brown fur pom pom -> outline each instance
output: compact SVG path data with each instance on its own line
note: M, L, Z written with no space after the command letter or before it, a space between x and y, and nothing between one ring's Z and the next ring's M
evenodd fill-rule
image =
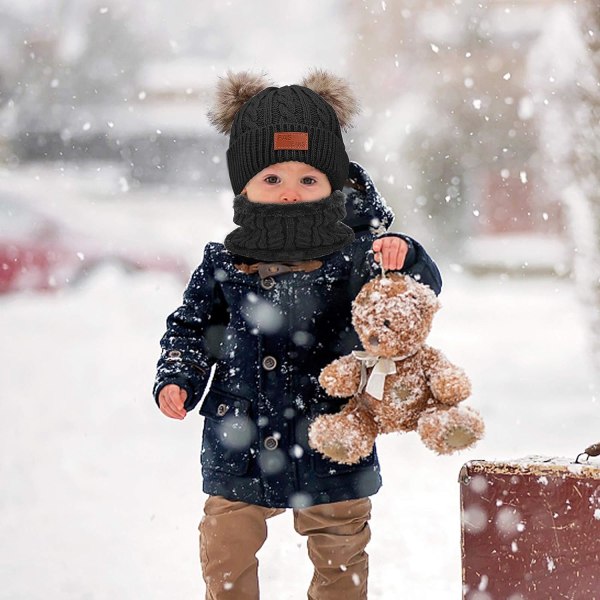
M247 71L237 72L227 71L226 77L220 79L217 85L215 105L206 113L210 122L220 133L229 134L236 114L246 101L273 84L267 78L266 73L254 74Z
M344 79L321 69L315 69L304 77L300 85L308 88L318 94L327 102L331 105L335 112L342 129L347 130L352 126L352 119L359 114L360 110L358 102L352 91L348 82Z

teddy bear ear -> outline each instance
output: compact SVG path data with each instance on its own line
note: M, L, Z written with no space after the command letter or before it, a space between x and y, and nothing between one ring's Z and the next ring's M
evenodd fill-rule
M327 102L331 105L335 112L342 129L347 130L352 126L352 121L360 112L359 104L348 82L344 79L322 69L314 69L307 74L301 81L301 85L310 89L321 96Z
M422 310L428 313L432 316L441 308L441 304L438 298L433 290L427 286L423 284L415 282L419 289L421 300Z
M407 293L415 299L420 307L421 311L430 316L433 316L441 307L441 303L433 290L428 286L419 282L409 275L400 275L401 280L405 286ZM396 276L392 273L392 277Z
M266 73L255 74L248 71L235 72L227 71L226 76L220 79L217 84L214 104L206 114L210 122L220 133L229 134L236 114L243 105L252 97L272 85L268 79Z

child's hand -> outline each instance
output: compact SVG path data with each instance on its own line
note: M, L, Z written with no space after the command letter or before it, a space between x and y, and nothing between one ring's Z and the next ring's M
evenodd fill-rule
M170 384L162 388L159 394L159 406L162 413L171 418L182 420L186 417L187 411L183 407L185 401L187 397L187 393L185 390L174 384Z
M379 251L383 259L383 268L386 270L401 270L408 252L408 244L404 239L394 236L389 236L377 239L373 242L372 249L375 254L376 263L380 261Z

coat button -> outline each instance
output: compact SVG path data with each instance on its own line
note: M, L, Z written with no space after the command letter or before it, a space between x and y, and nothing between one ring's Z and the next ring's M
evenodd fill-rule
M268 290L274 287L276 282L274 278L269 276L261 280L260 284L262 288Z
M270 451L275 450L278 446L278 440L273 436L269 436L265 438L264 443L265 448Z
M228 409L229 408L227 404L219 404L219 406L217 408L217 415L221 417L222 416L223 416L227 413Z
M276 367L277 363L276 359L272 356L269 355L264 357L262 363L264 369L268 370L272 370Z

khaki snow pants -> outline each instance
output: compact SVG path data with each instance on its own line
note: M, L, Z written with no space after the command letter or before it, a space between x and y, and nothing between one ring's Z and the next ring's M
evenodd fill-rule
M308 592L308 600L367 600L368 557L365 548L370 538L369 522L372 504L368 497L334 503L318 505L302 509L294 509L294 529L307 538L308 554L314 566L314 574ZM220 496L209 496L204 506L204 516L199 526L200 536L200 559L206 587L206 600L259 600L258 565L256 554L267 538L267 519L283 513L286 509L273 509L236 501L230 501Z

